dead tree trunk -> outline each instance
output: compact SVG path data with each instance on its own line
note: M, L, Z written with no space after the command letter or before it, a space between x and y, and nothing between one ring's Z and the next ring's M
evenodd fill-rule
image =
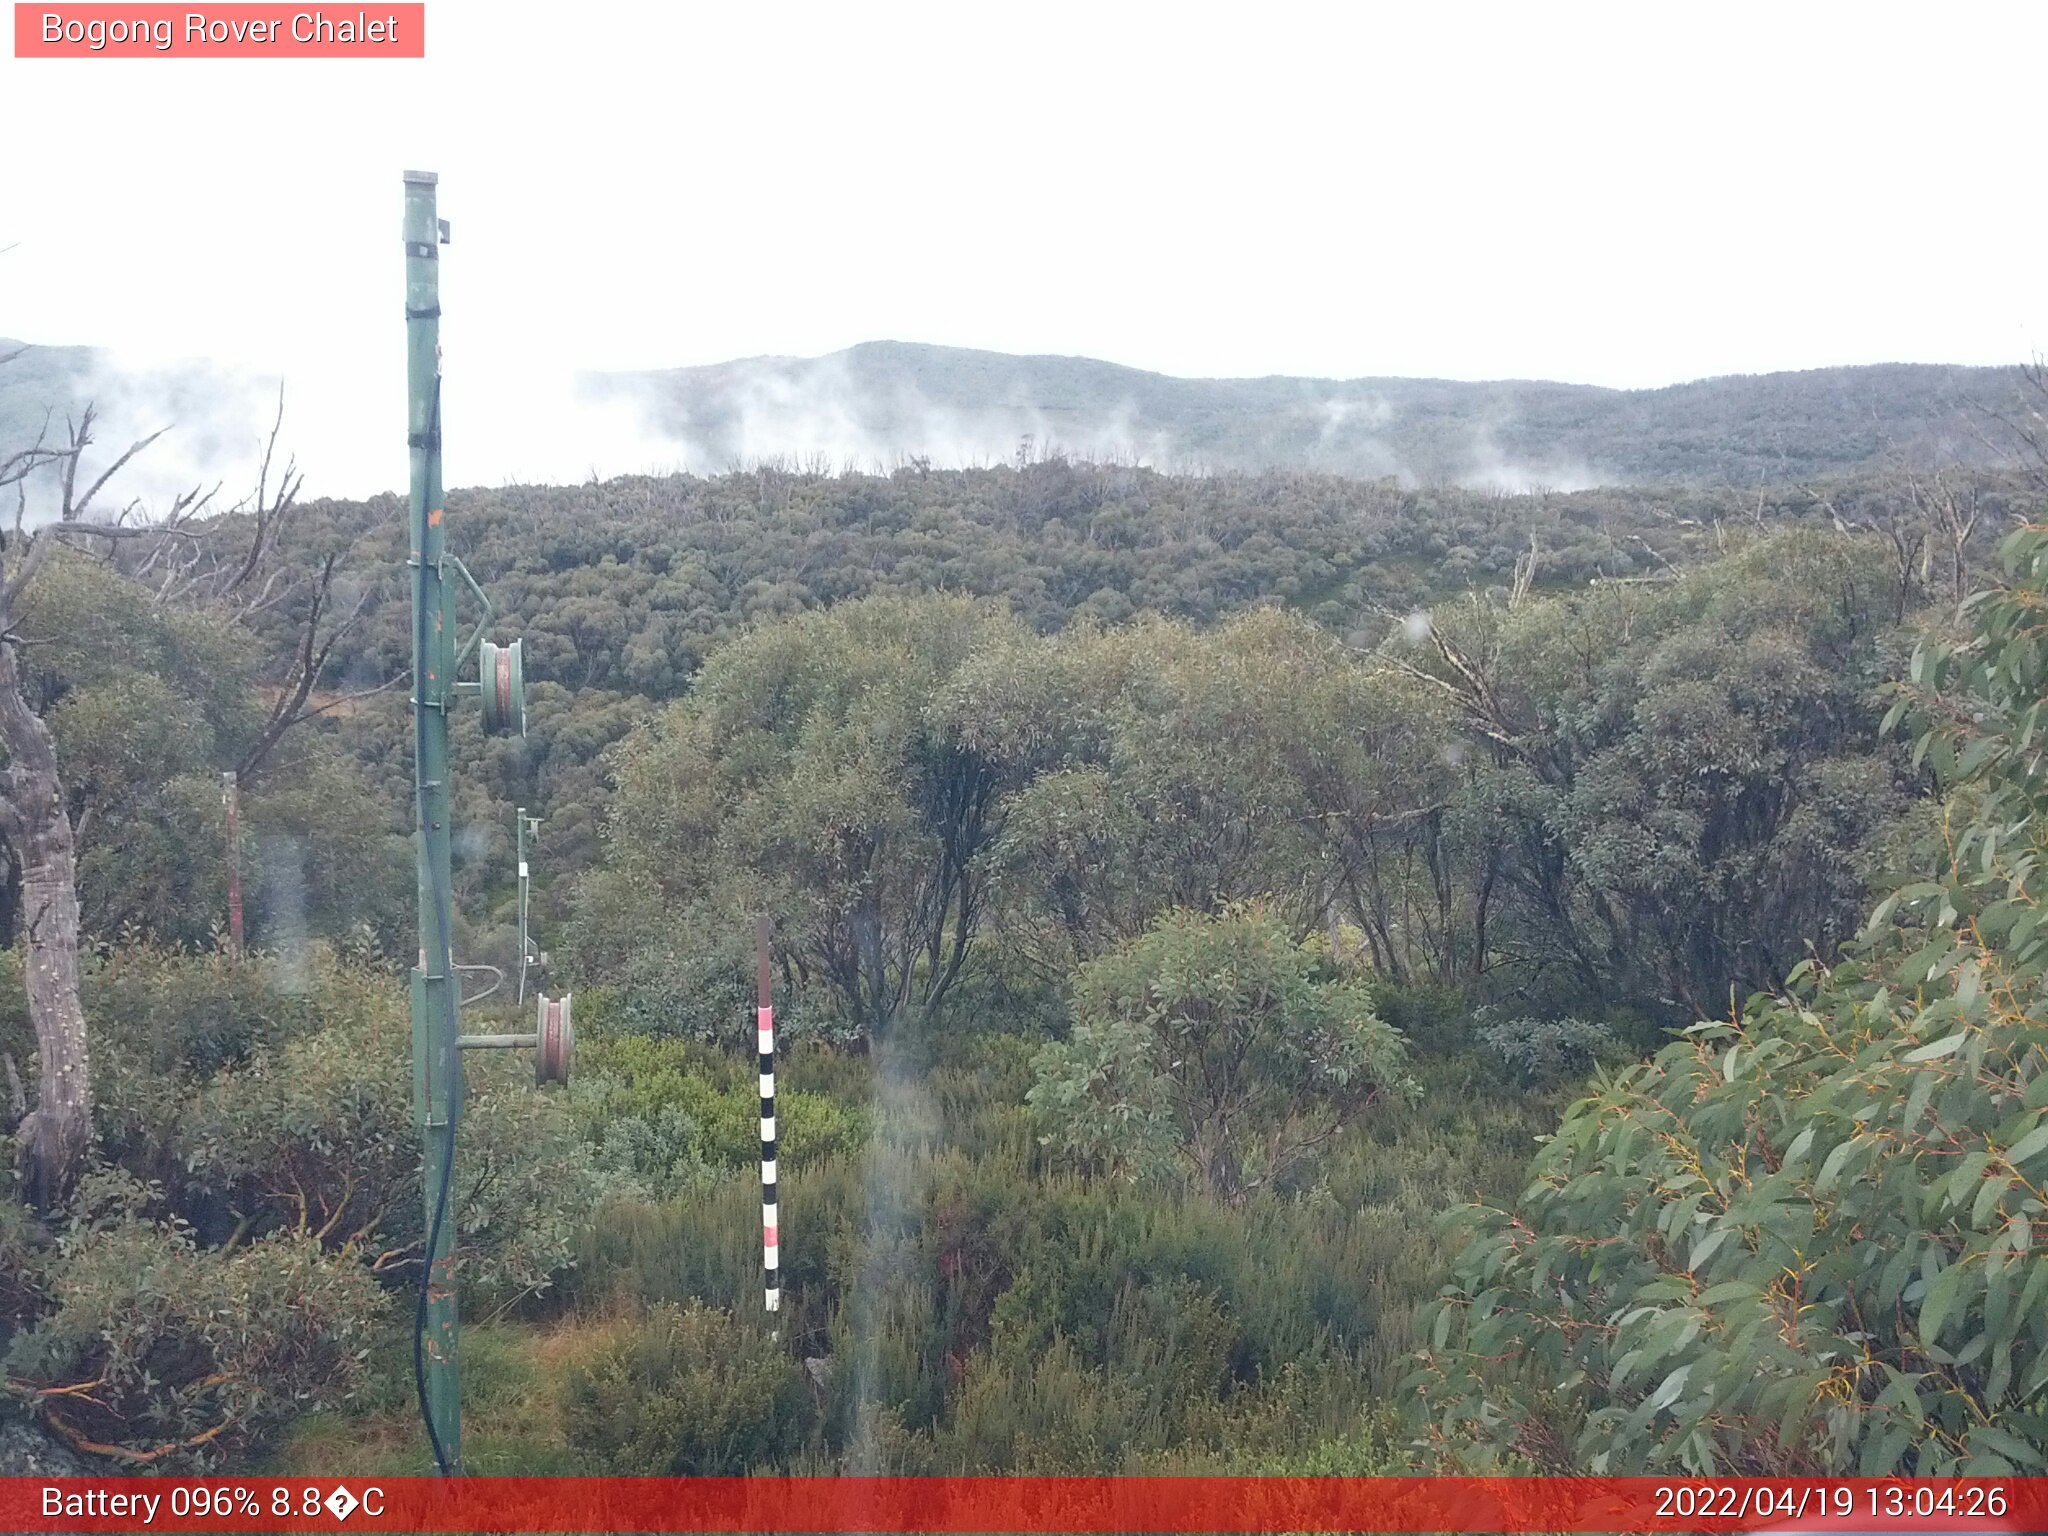
M16 1128L23 1194L45 1212L67 1199L81 1174L92 1135L90 1063L80 983L75 831L65 807L54 736L24 694L18 659L20 600L60 534L116 541L137 534L120 519L110 525L84 524L81 515L113 475L160 433L133 445L80 494L76 485L83 454L92 441L93 411L87 407L62 448L47 448L40 434L35 443L0 460L0 485L16 487L13 529L0 540L0 746L7 763L0 771L0 828L22 873L21 928L26 947L25 993L40 1060L35 1104ZM61 501L56 525L31 535L25 526L27 477L43 468L53 469L60 483Z
M78 952L79 908L76 892L73 830L63 805L54 744L48 728L22 697L13 646L0 642L0 741L9 763L0 774L0 829L16 852L22 868L22 918L27 950L26 988L29 1017L38 1042L40 1071L35 1105L17 1128L26 1195L46 1211L66 1199L80 1172L91 1136L91 1103L87 1037L81 1000Z

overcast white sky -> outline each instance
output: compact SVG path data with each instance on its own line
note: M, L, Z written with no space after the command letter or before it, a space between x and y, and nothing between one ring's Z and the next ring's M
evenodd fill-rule
M426 61L1 61L0 260L0 335L109 346L130 357L202 354L355 391L400 379L400 170L436 169L454 238L443 269L449 372L669 366L760 354L817 354L882 336L1023 352L1079 353L1186 375L1538 377L1637 387L1714 374L1885 360L2011 363L2048 346L2038 72L2048 44L2048 7L2037 5L1349 4L650 4L429 0Z

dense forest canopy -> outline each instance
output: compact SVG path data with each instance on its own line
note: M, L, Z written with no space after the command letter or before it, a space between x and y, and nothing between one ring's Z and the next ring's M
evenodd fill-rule
M2026 498L2020 475L1887 474L1755 494L1610 490L1518 497L1297 474L1192 478L1053 460L990 470L836 477L775 468L705 480L689 476L453 493L449 509L466 559L526 648L536 702L524 744L488 743L457 722L467 762L475 852L501 866L512 804L524 802L550 819L550 868L577 871L593 861L605 795L600 757L655 705L682 696L712 648L745 628L851 599L938 591L992 599L1039 634L1153 614L1210 628L1244 606L1282 604L1352 647L1372 648L1409 617L1472 591L1507 593L1523 580L1533 594L1661 585L1679 570L1727 555L1768 530L1796 527L1860 534L1870 572L1850 602L1867 608L1856 644L1876 644L1877 626L1946 591ZM370 687L403 671L410 650L398 573L402 523L396 501L308 504L296 535L310 551L344 550L369 603L337 688ZM402 713L388 700L362 709L346 734L401 816L405 798Z
M1833 476L1525 495L1290 470L1189 476L1027 452L1001 467L836 475L791 468L458 492L447 500L454 543L527 653L530 734L488 741L467 713L454 724L460 957L514 965L513 808L540 814L535 921L587 1039L575 1084L536 1093L509 1061L477 1066L456 1197L480 1359L481 1470L1388 1471L1435 1467L2021 1471L2043 1466L2043 1261L2030 1242L2047 1144L2030 850L2041 835L2027 755L2039 683L2040 483L2025 470L1873 450ZM423 1244L402 977L414 950L403 520L397 499L264 503L191 526L194 543L278 561L274 603L193 599L146 540L76 535L49 546L15 612L21 698L53 739L85 938L80 993L95 1051L90 1159L65 1199L0 1213L6 1409L85 1455L130 1465L421 1463L389 1447L408 1410L399 1305ZM750 935L771 915L786 1059L782 1333L761 1327ZM224 771L250 762L340 615L300 718L252 765L238 803L248 951L227 944ZM0 1011L17 1119L41 1082L18 981ZM19 856L0 909L16 975L31 956ZM1763 451L1707 412L1699 430L1739 456ZM1430 1217L1470 1202L1466 1229L1428 1239ZM1658 455L1653 430L1584 417Z

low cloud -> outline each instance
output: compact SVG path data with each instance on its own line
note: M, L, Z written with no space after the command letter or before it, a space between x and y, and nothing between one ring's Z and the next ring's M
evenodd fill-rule
M1502 452L1490 427L1482 426L1473 432L1465 466L1460 470L1457 479L1462 486L1510 495L1574 492L1613 482L1611 476L1603 477L1586 462L1552 457L1534 461L1518 460Z
M884 472L919 461L936 468L976 468L1050 454L1167 468L1176 455L1173 435L1144 424L1136 401L1128 399L1097 412L1056 411L1014 397L972 407L936 401L913 380L860 378L850 353L811 359L763 358L671 375L600 376L591 387L665 436L688 470L715 473L767 463L792 463L839 471Z
M1204 413L1138 396L1147 385L1074 386L1063 404L1060 372L1033 373L1034 361L913 348L946 374L930 388L917 366L851 351L813 359L766 358L667 373L595 374L559 370L518 352L451 362L444 383L445 478L450 487L574 482L632 474L719 473L768 463L826 472L885 472L910 464L966 469L1059 455L1185 473L1294 467L1394 479L1410 485L1454 483L1508 494L1580 489L1612 480L1584 462L1519 458L1501 450L1493 422L1453 438L1431 437L1437 418L1411 418L1382 394L1330 393L1258 410L1218 403ZM88 479L135 439L170 428L103 493L99 511L162 508L191 487L219 487L218 504L231 505L250 490L284 390L279 450L305 471L306 494L357 497L405 489L408 471L403 405L395 378L377 383L315 371L287 378L260 370L102 352L90 354L51 390L58 419L90 400L99 414ZM49 516L56 484L44 476L30 491L31 516ZM18 393L0 428L28 432Z

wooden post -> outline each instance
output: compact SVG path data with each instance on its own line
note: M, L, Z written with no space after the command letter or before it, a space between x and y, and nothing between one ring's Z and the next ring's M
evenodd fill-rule
M239 804L237 775L233 770L222 774L224 799L226 810L226 844L229 950L231 958L239 960L244 954L244 918L239 863Z

